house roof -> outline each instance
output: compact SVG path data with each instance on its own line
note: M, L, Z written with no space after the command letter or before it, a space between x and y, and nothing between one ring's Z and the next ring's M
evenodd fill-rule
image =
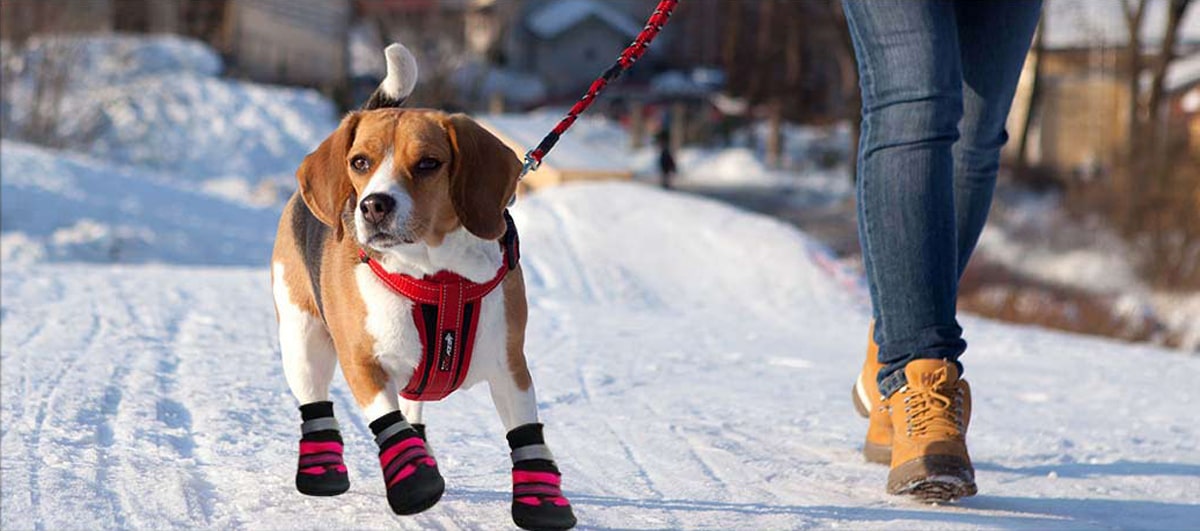
M1047 33L1045 37L1046 46L1051 49L1063 49L1125 46L1128 36L1121 0L1046 0L1044 7L1045 26ZM1150 0L1145 13L1142 28L1142 46L1159 46L1162 40L1167 14L1167 0ZM1185 47L1200 46L1200 8L1193 6L1188 9L1179 27L1179 43Z
M528 20L528 29L542 39L554 38L590 18L596 18L614 29L632 38L640 32L641 27L624 13L612 5L596 0L556 0L546 4L532 13Z

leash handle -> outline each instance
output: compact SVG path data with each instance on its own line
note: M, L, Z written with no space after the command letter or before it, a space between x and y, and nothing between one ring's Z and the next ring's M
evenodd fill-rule
M545 156L555 145L561 136L571 127L578 117L594 102L597 95L612 81L617 79L643 55L651 43L668 21L679 0L660 0L643 29L635 39L619 56L616 62L601 74L591 85L587 91L571 108L566 115L541 141L537 147L527 152L520 177L537 170Z

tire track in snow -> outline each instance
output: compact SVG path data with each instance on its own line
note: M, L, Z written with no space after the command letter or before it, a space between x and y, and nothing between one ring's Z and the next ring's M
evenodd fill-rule
M179 314L166 327L171 336L157 364L156 377L159 397L155 405L156 419L168 429L181 435L165 434L166 439L182 459L191 461L191 465L185 472L188 477L182 492L189 515L198 513L204 525L212 525L213 504L216 499L215 488L205 475L194 454L196 446L191 411L178 396L178 372L181 351L191 350L183 332L188 325L197 320L195 303L188 294L177 288L172 293L175 308L187 308L186 312Z
M59 388L58 384L79 359L72 359L52 376L48 385L41 381L35 381L33 377L37 372L31 366L37 359L27 354L31 350L29 344L38 342L46 328L47 318L37 319L32 331L19 341L8 345L13 351L27 353L20 357L23 395L27 397L38 397L32 400L26 399L22 414L22 420L26 422L32 419L32 427L27 433L17 432L26 449L25 455L30 507L34 528L39 530L44 529L43 518L41 512L40 469L37 455L40 445L49 403ZM46 304L51 304L53 300L61 298L62 290L58 282L53 282L56 289L50 290L51 300L45 300ZM93 315L89 329L89 336L94 335L98 322ZM31 416L29 405L32 401L34 406Z
M577 238L564 237L558 240L560 244L557 254L569 263L569 269L573 274L576 281L572 287L578 287L589 301L600 301L600 292L595 285L595 280L591 278L579 251L574 244ZM568 214L560 205L553 205L546 210L550 215L556 232L568 234L570 225L567 221Z
M47 381L37 381L35 386L50 390L38 404L34 424L27 441L30 470L30 496L35 516L35 528L47 528L47 514L43 508L42 483L49 481L55 482L70 481L79 473L92 473L97 496L81 500L86 506L97 502L107 508L93 513L111 525L122 526L126 521L126 508L118 493L105 487L110 483L112 463L113 429L109 421L121 403L121 382L125 371L119 369L127 364L113 359L100 349L103 339L122 329L122 322L129 314L105 315L98 311L100 301L111 297L110 293L89 293L87 305L82 308L73 304L64 310L55 307L54 314L73 316L81 313L89 317L92 324L83 335L71 343L85 345L82 350L67 350L74 355L65 360L66 364ZM73 465L68 473L63 471L62 460L66 456L75 459L79 444L95 452L95 463L92 469ZM42 327L45 333L53 335L50 342L73 336L68 320L59 319L53 323L61 326ZM74 429L53 438L48 436L47 427L60 428L79 424L91 432L92 445L87 445L85 440L78 440L80 430ZM63 392L70 392L74 396L101 396L97 406L84 401L61 398ZM99 374L111 374L110 381L95 393L88 393L88 387L103 384L93 377ZM76 494L72 488L67 493ZM54 517L64 517L56 513Z
M602 421L605 428L613 437L625 459L634 469L634 475L654 499L663 500L665 496L662 490L658 487L650 476L644 461L638 457L631 446L615 428L610 419L609 415L597 415ZM577 380L580 386L581 395L586 405L603 410L604 408L592 403L593 393L581 366L577 370ZM678 516L673 514L669 516L672 528L679 528L683 525Z
M100 406L96 411L96 418L95 435L97 444L96 485L108 485L112 483L112 469L113 449L115 440L113 427L109 421L116 416L123 398L122 391L122 385L127 378L128 370L120 366L113 373L112 383L105 387L101 400ZM113 511L116 526L120 527L126 525L124 504L119 493L109 490L105 494Z
M557 247L549 250L541 249L538 254L551 253L566 262L565 267L539 267L539 270L554 271L565 277L560 278L556 276L553 280L575 279L560 286L553 286L548 282L543 288L553 292L563 288L577 288L589 303L602 303L607 300L606 290L598 288L598 283L589 272L592 268L587 266L576 243L582 238L569 230L572 225L568 220L570 214L561 205L552 205L542 211L549 213L554 231L565 235L552 241ZM611 422L607 414L598 415L605 430L610 433L625 460L633 467L633 474L653 498L664 499L664 494L650 476L644 461L637 456L633 449ZM553 318L550 346L578 352L577 335L563 329L571 325L563 315L556 312L545 312ZM601 411L606 408L593 402L594 395L584 371L587 366L577 365L574 372L579 391L584 407L593 407ZM676 515L670 515L672 526L677 528L683 525Z
M109 309L119 311L124 325L114 329L115 341L121 348L113 349L125 355L116 364L111 378L102 395L102 404L97 416L98 433L104 434L102 449L96 464L97 486L121 510L116 519L117 527L137 525L129 520L138 518L139 497L131 496L126 475L132 468L130 458L136 456L137 448L127 433L131 423L121 421L138 405L125 396L128 391L133 398L146 395L139 389L131 389L131 373L141 368L138 361L141 356L132 353L145 351L141 343L156 332L139 311L139 306L130 298L136 296L126 286L125 280L103 285L114 292L101 299L115 304ZM108 333L89 343L89 351L109 343ZM109 313L97 307L92 313L104 314ZM134 478L134 484L145 480ZM133 291L140 288L135 285Z

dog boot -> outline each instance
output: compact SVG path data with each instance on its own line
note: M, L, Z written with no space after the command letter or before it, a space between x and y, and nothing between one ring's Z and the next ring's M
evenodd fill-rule
M861 372L853 388L852 399L858 413L869 420L868 428L863 448L863 455L867 461L886 465L891 462L892 442L892 426L890 417L882 402L882 398L878 387L877 378L882 365L878 360L878 347L873 337L874 327L873 323L869 332L867 353Z
M512 514L514 523L521 528L531 530L564 530L576 526L576 518L568 500L561 491L561 475L550 451L544 441L542 424L534 423L520 426L507 433L513 464L513 491Z
M396 514L405 515L417 514L430 508L439 501L444 491L444 481L438 470L436 461L429 453L425 443L418 431L405 420L401 412L395 410L369 424L380 450L379 454L390 507Z
M909 495L926 502L943 502L976 494L974 471L968 454L965 439L971 408L970 390L967 381L960 379L957 365L951 361L936 359L916 359L905 366L906 385L884 400L892 418L893 434L891 469L888 477L887 490L890 494Z
M347 470L343 460L343 442L339 432L338 424L333 415L332 403L328 401L320 401L300 406L303 421L301 429L300 454L295 483L299 493L315 496L332 496L342 494L350 488Z

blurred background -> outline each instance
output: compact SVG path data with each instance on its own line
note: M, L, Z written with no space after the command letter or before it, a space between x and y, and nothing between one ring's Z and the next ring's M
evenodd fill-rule
M382 47L398 40L415 52L422 74L410 104L470 112L521 153L537 142L638 32L655 2L640 0L4 0L0 5L0 128L3 164L1 221L4 264L48 261L264 265L279 208L295 188L293 173L300 160L335 127L341 113L364 102L384 74ZM961 287L961 307L983 316L1200 352L1200 10L1188 0L1048 0L1012 112L999 193L978 251ZM826 244L830 268L861 270L855 226L853 148L857 140L858 92L853 53L839 3L827 0L685 0L649 54L607 91L526 183L527 192L580 180L633 180L715 198L795 225ZM667 184L660 164L666 150L678 169ZM169 215L145 205L173 204Z

